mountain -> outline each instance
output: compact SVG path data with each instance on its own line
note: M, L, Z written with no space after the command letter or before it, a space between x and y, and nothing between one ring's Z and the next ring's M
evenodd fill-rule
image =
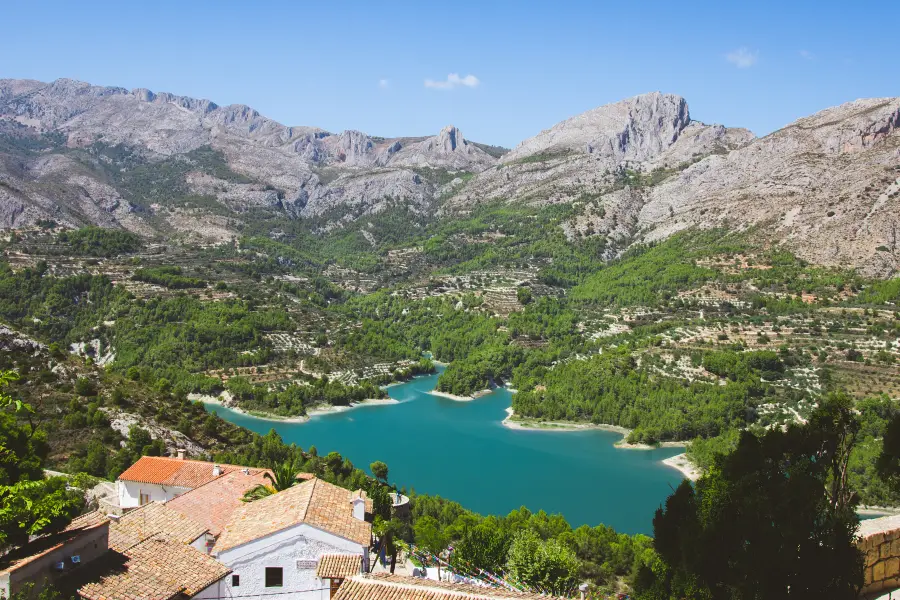
M0 156L0 223L11 228L45 218L71 225L90 223L123 227L143 234L174 232L199 233L205 238L220 239L237 234L241 213L256 207L284 216L314 216L347 201L362 205L362 212L381 210L386 199L422 207L435 193L436 186L421 170L478 172L496 163L494 156L464 138L460 130L450 125L431 137L385 139L350 130L336 135L316 127L289 127L276 122L243 105L219 106L211 101L146 90L96 86L62 78L49 84L25 80L0 80L0 131L5 137ZM161 196L212 198L212 221L180 207L163 212ZM150 193L123 173L141 168L152 185L170 183L171 190L155 189ZM176 182L165 181L167 174L157 171L180 171Z
M218 106L214 102L141 89L129 90L62 79L48 84L29 80L0 80L0 225L17 228L46 218L71 227L91 223L128 229L144 235L205 242L229 240L256 223L301 218L316 232L330 231L396 207L426 218L452 218L485 203L506 202L535 206L566 205L572 210L561 226L570 239L604 235L608 257L637 242L659 240L688 227L750 229L815 263L860 268L869 275L888 276L898 269L896 219L900 189L900 99L859 100L817 113L759 139L745 129L694 121L684 97L654 91L576 115L524 141L508 152L468 140L452 125L429 137L380 138L353 129L334 134L316 127L282 125L243 105Z
M565 121L524 142L500 159L501 165L477 175L447 201L443 211L464 210L486 199L513 199L534 204L573 203L577 214L563 226L570 238L603 235L623 248L637 241L654 241L691 227L753 228L763 237L783 244L800 256L816 264L858 268L868 275L889 277L900 265L897 245L900 198L900 97L859 100L825 110L759 139L748 131L692 121L683 98L654 92L595 109Z

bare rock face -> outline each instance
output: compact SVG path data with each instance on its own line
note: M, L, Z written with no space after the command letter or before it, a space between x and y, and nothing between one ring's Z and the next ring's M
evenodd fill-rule
M247 187L223 185L202 188L238 213L251 206L265 206L288 217L296 213L295 206L310 204L309 211L319 211L325 206L334 208L346 200L355 212L360 205L375 210L387 197L419 204L429 200L434 186L422 184L404 167L480 171L497 161L464 138L456 128L448 127L434 137L378 140L360 131L348 130L336 135L315 127L289 127L265 117L247 105L218 106L214 102L140 88L130 91L121 88L96 86L62 78L49 84L27 80L0 80L0 133L11 128L4 123L28 130L33 137L41 133L64 134L68 148L89 148L96 143L129 148L151 162L183 155L207 146L223 154L229 168L263 186L277 189L276 200ZM15 155L4 161L0 152L0 165L15 165L0 172L12 182L0 199L0 224L18 227L46 217L71 225L98 223L147 231L130 212L130 202L106 183L106 177L56 153L49 162L41 157ZM312 174L321 168L330 172L326 183ZM183 217L178 228L190 228ZM57 185L50 195L42 190ZM240 206L239 198L245 198L247 206Z
M658 239L689 227L765 225L764 230L775 240L782 241L801 256L815 263L859 268L870 275L891 275L900 265L900 126L900 98L860 100L831 108L798 121L770 135L725 154L710 156L650 190L637 220L649 239Z
M362 177L351 174L344 175L326 185L322 183L318 176L312 175L301 187L296 197L291 204L292 211L303 216L321 216L331 211L344 211L338 222L348 222L365 215L380 212L393 203L400 202L422 211L427 209L434 191L433 187L419 177L415 172L403 169L384 169L370 172Z
M437 169L462 170L473 172L480 172L496 163L496 159L465 139L461 131L454 126L450 125L441 130L437 135L409 145L404 147L397 147L395 143L387 149L391 157L383 162L392 166L423 167Z
M900 269L900 99L892 98L858 100L809 116L759 140L746 130L692 121L686 100L673 94L649 93L597 108L566 120L525 141L498 160L449 125L433 136L384 139L351 129L335 135L317 127L285 126L244 105L220 106L211 101L142 89L128 90L61 79L48 84L29 80L0 80L0 133L8 143L0 146L0 227L19 227L46 217L70 226L94 223L150 235L184 234L185 239L226 240L238 234L242 215L252 208L285 218L316 217L330 229L399 204L424 213L449 216L478 202L501 201L542 205L568 203L581 207L563 227L569 237L606 236L611 254L638 240L656 240L690 227L751 227L815 263L858 268L869 274L887 276ZM182 179L164 184L219 203L227 212L161 205L153 220L146 216L156 209L136 196L154 187L153 179L128 186L120 176L138 165L149 170L163 160ZM209 148L215 153L214 164L178 167ZM122 161L92 151L98 146L112 147ZM33 148L48 140L55 146L37 152Z
M712 153L726 153L749 142L755 137L749 131L691 121L687 103L678 95L655 93L642 95L598 108L568 119L524 142L502 157L497 168L487 169L454 193L443 210L447 212L483 200L515 200L537 205L573 202L582 197L600 195L620 185L623 172L630 170L641 172L670 168L697 160Z
M592 154L609 159L613 163L646 161L656 156L676 142L680 134L691 123L686 101L679 96L655 92L641 95L591 110L566 120L521 143L501 160L507 164L537 154Z

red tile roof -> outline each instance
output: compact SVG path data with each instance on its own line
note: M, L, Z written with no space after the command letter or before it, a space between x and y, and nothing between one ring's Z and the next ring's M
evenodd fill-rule
M219 538L214 548L215 554L291 527L304 523L364 546L369 544L371 537L371 524L353 517L350 491L319 479L314 478L283 491L239 507L234 512L231 520Z
M316 576L320 578L341 579L360 574L362 570L362 554L325 554L320 557L316 571Z
M217 478L214 474L214 468L217 464L220 468L220 476L236 471L247 470L252 474L262 473L266 469L249 468L236 465L222 464L202 461L188 460L169 457L158 457L144 456L119 476L119 480L153 484L175 486L193 489L205 484Z
M119 552L123 552L149 538L159 534L163 534L183 544L189 544L203 535L207 530L206 526L161 503L152 502L126 513L110 526L109 547Z
M53 552L78 538L86 532L102 527L108 526L110 519L98 511L94 511L75 518L63 531L38 537L26 544L9 552L0 558L0 574L15 571L29 563Z
M87 600L170 600L174 598L190 598L221 579L231 572L229 568L203 553L163 534L159 534L147 539L123 553L124 563L112 565L95 581L86 584L78 589L78 595Z
M214 537L220 535L237 508L245 504L242 499L245 492L259 485L268 483L263 473L248 475L240 471L234 471L175 498L166 503L165 506L205 526Z
M431 580L380 573L381 574L355 576L345 580L332 600L553 600L552 597L534 593L521 592L466 584L455 584Z

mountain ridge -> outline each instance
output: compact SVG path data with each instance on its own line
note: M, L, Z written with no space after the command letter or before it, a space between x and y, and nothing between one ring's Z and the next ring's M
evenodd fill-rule
M239 236L251 213L261 211L271 219L312 219L320 231L332 231L398 206L424 218L449 218L488 201L537 206L571 205L573 214L561 225L569 239L605 235L610 258L634 243L654 241L690 227L756 228L774 243L783 243L811 262L858 268L871 275L888 276L899 268L896 239L900 175L900 99L860 99L803 118L759 139L746 129L706 124L692 119L686 99L675 94L651 92L585 111L550 127L505 152L467 140L452 124L433 136L385 138L350 129L335 134L316 127L283 125L242 104L219 106L215 102L140 88L103 87L64 78L50 83L4 79L0 83L0 191L0 225L13 228L49 218L71 226L93 223L153 235L217 243ZM133 181L143 168L151 181Z

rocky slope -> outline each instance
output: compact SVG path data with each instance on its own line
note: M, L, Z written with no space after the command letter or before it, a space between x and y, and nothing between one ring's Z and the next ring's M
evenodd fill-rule
M212 102L146 90L100 87L65 79L47 84L25 80L0 80L0 226L14 227L49 218L67 225L93 223L200 241L219 241L238 235L245 222L261 213L273 218L314 218L319 230L329 230L399 204L421 214L450 217L483 202L515 202L536 205L571 203L576 214L563 226L570 237L602 235L611 255L635 242L659 239L687 227L751 227L816 263L858 267L869 274L890 275L898 269L897 227L900 187L900 99L860 100L823 111L758 140L748 130L695 122L683 97L655 92L638 96L574 116L527 140L506 154L469 141L452 125L433 136L385 139L350 130L335 135L319 128L284 126L243 105L219 106Z
M184 158L190 164L190 153L209 147L221 156L230 171L242 177L218 177L211 187L208 179L216 174L200 167L178 183L204 180L205 186L190 185L182 194L211 196L236 213L247 207L261 207L290 216L319 215L347 201L365 212L383 209L386 198L424 208L435 187L416 175L418 169L481 171L495 163L496 159L464 138L459 130L451 125L432 137L384 139L353 130L334 134L318 128L284 126L243 105L219 106L210 101L141 89L129 90L62 79L48 84L25 80L0 80L0 130L17 142L0 146L0 224L9 228L27 224L46 217L71 226L89 222L128 228L143 233L153 230L197 230L203 237L224 238L241 222L237 216L231 227L193 227L189 213L160 210L139 194L115 184L107 171L135 167L115 160L123 147L144 167ZM50 133L56 147L39 147ZM147 220L148 212L159 218ZM38 146L40 152L26 152Z

